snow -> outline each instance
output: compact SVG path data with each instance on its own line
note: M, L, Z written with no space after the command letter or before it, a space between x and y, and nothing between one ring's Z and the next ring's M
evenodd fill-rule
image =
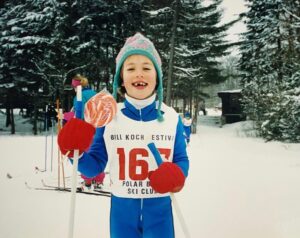
M241 93L242 90L240 89L234 89L230 90L220 91L217 93Z
M300 144L289 144L277 142L264 142L261 138L256 138L251 130L251 122L240 122L221 127L205 125L200 117L197 134L193 134L188 151L190 158L190 172L184 189L176 197L192 237L227 238L298 238L300 234ZM45 167L45 135L35 136L26 134L25 130L31 128L22 124L16 127L23 131L22 135L7 135L7 132L0 131L1 158L0 163L0 184L1 188L0 205L1 216L0 221L0 236L7 238L40 237L47 238L60 237L67 238L71 193L61 192L31 190L25 187L25 182L34 187L42 187L41 178L50 184L57 184L57 155L56 136L53 137L53 169L51 173L51 147L52 137L50 131L47 137L48 147L48 155L47 172L36 172L35 165L42 169ZM76 194L75 228L74 238L85 237L94 238L109 237L109 213L110 203L109 198L105 197ZM174 211L176 238L184 238L176 213ZM65 160L64 165L66 177L66 183L70 185L71 164ZM4 115L0 113L0 128L4 126ZM207 110L214 115L215 110ZM7 176L8 172L12 176L11 180ZM21 121L16 114L16 119Z
M152 16L158 16L159 14L163 14L169 12L173 11L172 10L170 7L167 7L163 8L156 10L144 11L147 13L151 15Z

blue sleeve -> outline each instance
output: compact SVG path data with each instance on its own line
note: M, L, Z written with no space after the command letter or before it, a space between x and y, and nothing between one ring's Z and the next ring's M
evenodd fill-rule
M79 160L78 166L78 170L84 175L91 178L94 177L100 173L103 172L106 166L108 159L108 157L104 139L103 136L105 130L104 126L103 128L98 128L96 129L96 133L94 137L93 142L89 150L83 154L83 155Z
M188 176L189 164L188 156L186 150L186 144L184 135L184 131L183 124L179 116L177 126L175 142L174 149L173 159L173 163L177 164L182 170L184 174L186 177Z
M96 92L94 90L86 89L82 89L82 101L80 102L77 101L77 96L74 97L73 102L73 107L77 118L84 119L84 111L85 105L89 99L95 95L96 95Z
M83 110L84 106L84 102L83 101L79 102L77 101L77 97L75 96L73 100L73 106L76 117L76 118L83 119L84 114Z
M73 108L75 109L77 99L76 95L73 99Z

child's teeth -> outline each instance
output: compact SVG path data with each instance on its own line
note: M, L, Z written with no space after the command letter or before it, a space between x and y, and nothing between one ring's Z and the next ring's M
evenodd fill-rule
M147 83L140 82L138 83L134 83L134 86L145 86L146 84Z

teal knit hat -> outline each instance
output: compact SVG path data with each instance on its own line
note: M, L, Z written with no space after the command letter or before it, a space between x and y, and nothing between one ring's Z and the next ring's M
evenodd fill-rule
M158 83L157 87L158 107L158 120L161 121L164 119L161 113L161 107L163 99L163 87L161 63L161 59L159 55L152 42L147 38L140 33L137 33L133 36L128 38L116 58L116 71L114 76L113 89L113 95L116 100L117 96L117 92L119 87L121 83L120 76L120 72L123 64L126 59L127 58L132 55L136 55L136 54L145 56L151 60L155 67L157 74L157 79Z

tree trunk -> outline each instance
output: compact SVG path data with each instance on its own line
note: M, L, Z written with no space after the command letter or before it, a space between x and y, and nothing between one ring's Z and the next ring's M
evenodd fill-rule
M35 97L34 102L34 107L33 111L34 109L33 124L33 131L34 135L37 135L37 125L38 109L37 102L37 98L38 97L34 96Z
M179 8L180 0L176 0L175 11L175 12L173 20L172 33L170 45L170 57L168 67L168 72L167 85L166 104L169 105L170 105L171 101L171 91L172 83L173 67L174 51L176 34L177 24L179 12Z
M196 134L197 132L197 127L198 111L198 100L197 98L194 105L194 109L193 124L193 128L192 133Z
M14 118L13 107L9 110L11 110L10 114L11 118L11 134L15 134L15 125Z
M195 98L194 107L194 115L193 119L197 122L198 115L199 111L198 112L199 103L199 99L197 98Z
M108 58L109 60L109 48L107 45L106 50L106 80L105 78L106 85L108 85L110 80L110 66Z
M11 114L10 108L8 103L6 106L6 127L8 127L11 123L11 119L10 112Z
M192 103L193 105L192 101L193 103L193 99L192 95L190 95L189 100L189 111L191 115L192 118L193 116L193 108Z

